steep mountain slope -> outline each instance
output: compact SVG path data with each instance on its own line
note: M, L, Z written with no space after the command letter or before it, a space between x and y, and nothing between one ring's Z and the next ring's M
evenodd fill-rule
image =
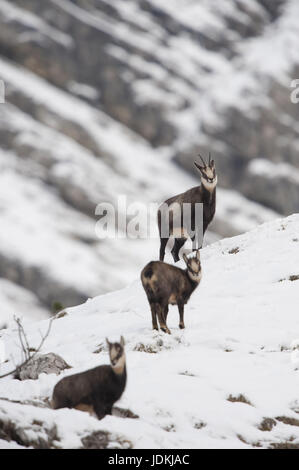
M16 0L12 3L2 0L0 4L3 26L0 37L3 55L21 64L59 87L78 95L99 107L109 115L141 135L154 146L170 146L172 155L185 167L190 168L190 160L198 147L212 150L216 156L222 176L221 184L229 188L234 187L247 196L278 211L287 214L297 209L298 183L284 174L277 178L271 171L259 174L260 184L255 188L256 173L252 171L251 160L267 159L275 163L285 162L298 169L298 108L290 99L292 79L297 78L298 68L297 44L299 33L297 21L299 7L296 0L257 1L231 0L220 2L213 0L169 0L165 2L150 0L109 1L105 0L52 0L48 2L28 1L24 12L24 2ZM78 129L74 138L82 138ZM269 192L269 178L272 184Z
M0 202L1 212L0 277L17 291L15 295L7 295L7 288L0 291L0 302L7 307L0 319L0 325L14 314L29 316L36 307L43 315L56 301L68 306L84 301L88 297L120 287L134 278L148 259L157 257L157 240L98 240L95 234L95 208L98 203L109 201L115 204L118 195L125 194L130 202L158 202L197 183L199 178L182 172L182 167L190 171L199 148L202 153L211 149L216 158L221 190L218 195L217 216L206 241L243 232L282 213L287 214L297 209L298 183L294 169L298 164L296 152L298 107L289 101L289 79L296 71L296 1L196 1L116 0L112 3L106 0L14 1L0 0L0 77L5 83L6 103L0 105ZM277 60L269 59L273 36L277 44ZM13 300L26 293L26 309ZM260 53L267 58L260 61Z
M74 368L57 377L53 375L41 375L37 381L19 381L8 378L0 380L0 422L4 430L0 436L0 447L15 446L42 445L53 447L82 447L84 438L88 436L101 446L170 448L191 447L198 448L299 447L298 361L299 323L297 308L299 299L298 280L299 252L298 247L299 215L262 225L246 234L214 243L202 250L203 279L186 308L186 330L179 330L177 309L171 306L168 322L172 335L152 331L149 307L139 280L122 290L95 298L80 306L67 310L67 316L54 320L51 333L42 351L59 353ZM40 408L51 395L54 386L63 374L70 374L107 362L108 358L104 337L118 339L121 334L125 335L128 372L128 386L119 404L139 415L138 420L107 415L102 422L76 410L52 410ZM5 342L7 357L17 360L19 353L16 343L16 331L9 329L2 332L1 339ZM26 327L31 345L36 345L40 339L40 331L46 329L46 322L31 324ZM9 370L13 363L2 364L1 373ZM103 431L96 440L94 432ZM3 439L11 438L10 444Z
M60 119L72 119L91 135L107 157L101 159L69 137L38 122L12 105L6 103L1 115L3 138L14 142L14 152L4 149L0 154L2 219L6 229L2 234L2 264L0 270L1 275L35 292L38 300L49 307L56 300L65 305L81 302L89 296L115 288L134 276L150 256L157 257L158 240L98 240L95 231L96 217L92 216L98 202L113 202L116 208L118 195L126 195L128 203L136 201L142 203L159 202L174 191L184 190L197 183L196 179L180 173L161 151L154 150L143 140L104 114L78 99L70 97L41 79L2 60L0 64L4 81L21 90L23 95L36 102L40 111L44 103L55 116L55 122ZM234 193L221 191L218 210L218 232L225 234L234 230L238 232L253 226L258 222L273 218L274 212L259 207ZM123 267L121 271L116 270L121 257Z

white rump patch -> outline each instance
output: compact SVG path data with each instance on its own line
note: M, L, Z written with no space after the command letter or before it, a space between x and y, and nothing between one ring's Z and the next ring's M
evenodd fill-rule
M189 235L188 234L187 230L183 227L174 227L171 235L175 238L183 238L187 239Z

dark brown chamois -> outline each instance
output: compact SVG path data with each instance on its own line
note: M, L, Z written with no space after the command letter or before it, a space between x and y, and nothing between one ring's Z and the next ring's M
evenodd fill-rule
M160 237L160 261L164 260L166 247L170 237L174 237L174 244L171 252L175 262L179 261L179 253L189 236L193 243L193 251L202 247L202 240L208 226L214 217L216 206L216 194L217 178L214 160L212 160L209 153L209 161L207 165L200 155L203 165L193 162L201 175L201 185L190 189L165 201L158 209L158 225ZM200 236L201 239L198 247L196 244L197 240L196 231ZM189 204L190 211L186 214L186 205ZM202 213L198 209L198 204L202 204ZM184 211L188 218L185 218ZM198 216L200 213L200 221Z
M53 409L66 408L75 408L82 411L86 411L97 416L100 420L106 415L112 413L112 406L121 396L125 388L127 376L126 371L126 363L124 347L124 338L121 337L120 343L111 343L106 339L109 351L111 365L102 365L78 374L68 376L59 381L56 385L53 392L52 405Z
M199 249L195 257L189 258L184 254L183 257L187 267L185 271L175 266L159 261L153 261L146 265L141 274L141 280L150 305L152 316L152 326L154 330L158 330L157 316L162 331L171 334L167 326L167 319L169 304L178 305L180 320L179 325L180 329L185 328L184 321L184 306L188 301L193 292L199 284L202 276Z

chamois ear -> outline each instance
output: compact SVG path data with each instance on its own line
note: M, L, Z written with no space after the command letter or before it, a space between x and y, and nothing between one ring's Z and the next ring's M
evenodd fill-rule
M184 262L185 260L186 265L188 265L188 259L185 253L183 255Z
M213 168L215 167L215 163L213 159L210 164L210 167Z
M108 347L110 348L110 343L107 337L106 338L106 342Z
M203 167L196 162L194 162L194 164L199 171L202 172L202 170L205 168Z
M198 248L196 255L198 261L200 261L200 251Z
M121 335L120 342L121 346L123 346L124 348L125 342L123 335L122 337Z

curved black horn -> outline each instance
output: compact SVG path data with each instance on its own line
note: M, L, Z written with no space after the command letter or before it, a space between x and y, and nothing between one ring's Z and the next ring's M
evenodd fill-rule
M209 151L209 166L211 166L211 155Z
M205 168L207 166L204 160L200 154L197 155L201 158L201 160Z

